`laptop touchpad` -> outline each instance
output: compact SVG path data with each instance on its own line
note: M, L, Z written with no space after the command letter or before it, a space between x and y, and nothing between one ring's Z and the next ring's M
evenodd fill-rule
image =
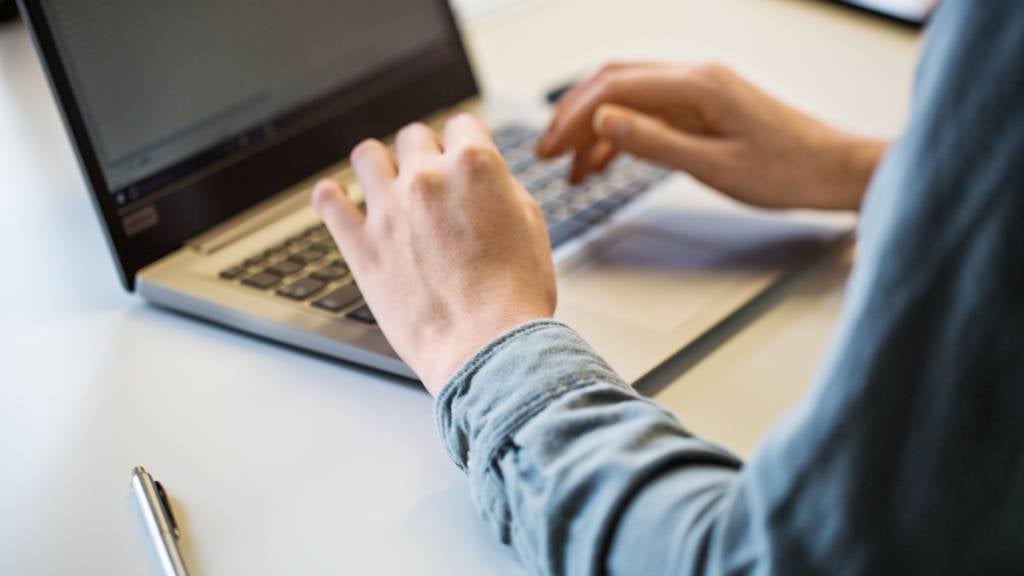
M647 213L625 223L589 249L587 257L571 265L559 275L559 301L575 308L610 316L664 333L672 332L694 314L752 281L773 277L805 258L826 240L835 238L835 229L773 216L715 211L663 210Z

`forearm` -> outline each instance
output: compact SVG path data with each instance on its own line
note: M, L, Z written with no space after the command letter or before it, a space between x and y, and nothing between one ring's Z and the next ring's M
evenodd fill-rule
M700 530L683 530L708 520L702 512L714 501L724 501L741 464L733 455L689 435L668 412L638 395L615 375L573 331L553 321L528 324L492 343L459 372L438 398L438 417L441 433L455 462L469 473L474 504L503 541L513 546L529 570L546 574L591 574L614 568L617 573L647 573L655 565L667 570L672 557L652 552L675 549L684 543L674 539L681 531L695 537ZM674 483L670 501L657 504L682 515L652 519L630 507L634 500L663 476L685 471ZM623 516L629 518L631 538L641 537L649 541L635 556L618 548L616 566L608 565ZM642 508L652 499L640 499ZM665 530L668 521L676 530Z

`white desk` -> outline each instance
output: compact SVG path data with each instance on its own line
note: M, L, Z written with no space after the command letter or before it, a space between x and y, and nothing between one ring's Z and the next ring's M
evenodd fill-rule
M155 565L128 493L129 471L134 464L146 465L168 486L190 539L186 551L196 574L520 574L513 555L493 542L472 508L464 482L436 441L429 397L411 385L276 346L150 308L121 289L26 31L15 25L0 30L0 275L0 546L0 574L156 574ZM485 86L493 94L529 99L573 73L612 57L713 58L724 60L790 100L838 123L893 134L903 119L918 38L912 32L820 3L793 0L549 0L533 2L474 22L468 37ZM849 256L829 260L780 291L712 346L672 362L644 385L697 432L748 455L764 432L807 388L837 316Z

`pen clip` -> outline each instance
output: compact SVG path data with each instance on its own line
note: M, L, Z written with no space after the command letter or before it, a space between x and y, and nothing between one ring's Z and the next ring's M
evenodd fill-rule
M180 531L176 520L170 505L169 499L162 485L159 481L154 481L155 490L170 525L171 532L176 538L180 537Z

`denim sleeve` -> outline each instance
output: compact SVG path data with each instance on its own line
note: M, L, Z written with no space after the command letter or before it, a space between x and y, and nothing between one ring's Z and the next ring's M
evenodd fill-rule
M690 435L663 409L636 394L568 327L549 321L527 324L492 342L458 373L438 397L437 412L441 435L456 463L468 472L474 504L502 540L513 546L528 569L537 574L1024 574L1024 181L1024 3L1019 0L943 0L930 28L906 135L892 146L869 189L859 231L859 251L837 335L811 393L769 433L751 460L743 465L726 451Z
M684 480L695 491L735 474L741 462L727 452L689 436L666 410L633 392L571 329L554 321L540 321L524 325L492 343L458 373L437 398L437 411L441 434L455 463L468 472L474 504L504 543L512 544L527 567L540 574L588 574L599 572L618 518L633 494L664 470L684 466L693 473ZM695 497L695 505L712 506L718 495Z

